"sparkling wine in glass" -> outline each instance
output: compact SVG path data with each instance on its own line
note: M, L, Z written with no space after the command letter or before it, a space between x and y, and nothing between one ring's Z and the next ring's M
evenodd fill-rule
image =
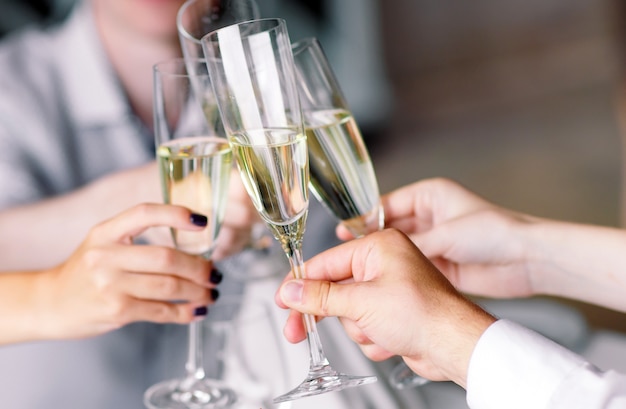
M203 60L195 60L196 67L193 75L188 74L186 63L182 58L159 63L154 66L154 116L156 151L163 194L165 203L185 206L196 212L207 215L209 223L205 230L198 232L185 232L174 229L170 230L175 246L180 250L210 258L214 249L224 215L230 174L232 169L232 152L227 139L216 135L203 114L203 94L196 91L212 93L208 73L199 74L206 65ZM152 409L214 409L231 407L236 398L235 391L217 380L208 378L205 373L202 350L202 323L197 321L189 325L188 359L185 366L186 374L183 378L164 381L149 388L144 394L144 404ZM196 86L203 83L202 89Z
M225 27L209 34L202 39L203 48L221 114L244 184L257 210L282 246L296 278L305 278L302 250L302 241L307 216L309 172L308 151L299 102L291 47L285 21L281 19L262 19ZM303 318L310 354L310 365L308 374L303 382L291 391L274 399L274 402L282 402L359 385L375 381L376 377L346 375L333 369L324 353L314 317L306 314Z
M307 38L292 45L299 92L309 152L311 180L310 187L317 199L357 237L382 229L384 225L384 212L381 204L377 180L371 160L357 124L350 110L334 73L317 39Z
M349 108L334 72L317 39L313 38L306 38L292 45L297 77L297 81L307 137L310 166L310 187L316 197L356 238L384 228L384 210L380 200L378 185L373 165L357 124ZM428 380L416 374L402 362L393 369L389 378L392 385L398 389L425 384Z

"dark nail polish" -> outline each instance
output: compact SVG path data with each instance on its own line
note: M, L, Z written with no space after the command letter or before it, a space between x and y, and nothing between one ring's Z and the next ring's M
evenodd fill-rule
M218 290L216 289L211 289L210 291L211 295L211 299L214 301L216 301L218 299L220 294Z
M204 227L207 225L208 221L207 217L203 215L195 213L190 214L190 222L197 226Z
M200 306L202 307L197 307L194 311L194 316L203 316L207 315L208 311L208 308L205 306Z
M223 274L218 270L214 268L213 268L210 274L210 279L209 277L210 282L214 284L218 284L222 281L223 277Z

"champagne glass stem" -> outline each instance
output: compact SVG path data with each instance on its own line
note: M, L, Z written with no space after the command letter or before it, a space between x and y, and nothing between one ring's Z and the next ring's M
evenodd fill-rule
M308 374L304 381L294 389L287 393L278 397L274 398L273 402L278 403L327 392L361 385L377 381L375 376L354 376L341 373L332 368L324 353L317 328L315 317L313 315L303 314L303 322L307 335L307 341L309 349L310 362ZM292 269L295 278L300 279L305 278L305 271L301 249L299 243L295 243L290 241L284 247L286 253L289 259Z
M329 362L324 354L322 345L317 328L315 317L309 314L303 314L303 322L307 335L307 340L310 353L311 366L311 370L315 371L315 370L329 365ZM287 252L293 273L294 277L298 279L305 279L305 270L301 247L302 244L290 242L287 249Z
M189 324L188 351L188 358L185 366L188 379L198 380L205 378L205 374L203 362L202 345L203 334L201 322L193 322Z

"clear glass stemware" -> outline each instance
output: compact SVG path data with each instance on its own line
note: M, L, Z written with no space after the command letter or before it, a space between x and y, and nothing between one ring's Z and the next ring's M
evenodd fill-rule
M290 262L293 274L298 278L305 277L302 249L302 240L307 215L309 171L308 154L296 83L292 52L285 21L280 19L262 19L225 27L209 34L201 40L221 114L246 188L260 214L282 246ZM310 365L308 374L303 382L291 391L274 399L275 403L356 386L375 381L376 377L347 375L333 369L324 353L314 317L306 314L303 318L310 354Z
M316 38L306 38L292 45L297 76L297 81L307 137L311 174L310 187L317 199L357 238L384 228L384 210L380 200L378 184L373 165L360 131L329 62ZM398 389L425 384L429 381L415 373L402 361L389 374L390 383Z
M215 130L210 127L203 113L203 92L212 93L204 60L195 60L194 75L188 75L187 66L191 61L176 59L156 64L154 68L154 118L156 150L163 195L165 203L182 205L208 217L209 225L202 232L185 232L171 229L173 242L178 249L209 258L214 249L224 215L230 174L232 170L232 152L227 139L217 136ZM144 402L150 409L211 409L226 408L235 401L236 395L232 389L215 380L207 378L204 369L202 349L202 323L197 321L189 325L188 359L185 366L186 374L184 378L165 381L152 386L145 392Z
M360 131L337 80L318 40L314 38L307 38L292 45L297 78L297 83L302 109L309 152L311 178L310 183L311 190L318 200L338 219L345 225L356 238L384 228L384 212L381 204L377 180L372 162Z

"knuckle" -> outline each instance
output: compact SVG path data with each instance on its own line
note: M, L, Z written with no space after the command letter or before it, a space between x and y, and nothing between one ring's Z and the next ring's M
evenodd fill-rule
M86 269L92 270L101 265L106 259L106 251L100 248L96 247L91 248L87 249L83 252L82 260L85 265Z
M177 258L178 254L176 250L172 248L163 247L156 250L154 254L155 260L160 264L166 267L170 267L175 265Z
M107 305L107 314L111 321L120 326L127 325L125 324L129 323L128 312L130 304L130 300L124 297L117 297L109 301Z
M163 296L167 297L171 297L179 295L181 287L181 284L179 280L173 277L167 276L163 277L159 277L157 281L156 287L157 287L156 291Z
M152 307L148 316L149 320L154 322L161 323L171 322L173 314L172 313L173 305L165 303L155 303Z
M153 207L151 204L147 203L141 203L137 205L136 205L134 210L136 214L136 217L138 217L142 218L148 216L151 212Z
M149 319L154 322L161 323L175 323L182 324L189 323L194 318L191 310L182 304L159 303L154 305L150 312Z
M360 345L366 345L371 344L371 341L363 332L359 331L354 331L350 336L353 340L355 342Z

